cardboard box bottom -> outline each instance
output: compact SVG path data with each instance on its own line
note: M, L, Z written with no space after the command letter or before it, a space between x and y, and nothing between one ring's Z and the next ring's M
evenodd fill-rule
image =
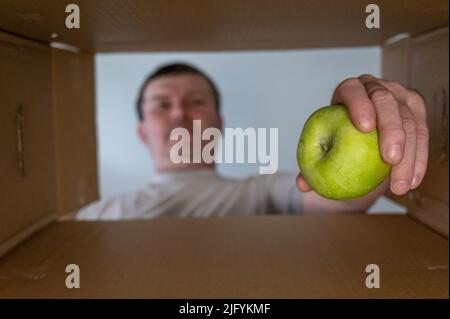
M165 219L110 222L56 222L36 234L0 260L0 298L233 298L448 298L448 256L449 248L447 239L406 216L349 214L336 215L271 216L217 219ZM66 284L66 267L69 263L79 265L80 288L67 289ZM380 288L366 288L366 265L377 264L380 270Z

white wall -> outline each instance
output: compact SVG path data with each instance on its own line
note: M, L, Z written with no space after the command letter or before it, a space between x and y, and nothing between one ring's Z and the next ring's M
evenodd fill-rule
M226 127L279 127L279 170L298 171L296 159L296 150L299 134L306 119L316 108L329 104L333 90L339 82L346 78L365 73L380 76L380 61L381 49L375 48L356 48L251 52L189 53L157 53L96 54L97 122L101 197L107 197L135 190L148 182L153 174L152 162L146 150L137 139L135 128L137 122L134 105L137 91L145 77L160 64L175 61L184 61L196 65L209 74L215 80L222 94L222 113ZM233 176L245 176L258 173L258 164L222 164L217 167L221 174ZM373 209L377 211L405 211L382 199Z

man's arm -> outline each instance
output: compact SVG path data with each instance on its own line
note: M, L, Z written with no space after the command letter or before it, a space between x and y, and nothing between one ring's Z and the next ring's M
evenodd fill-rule
M356 128L363 132L369 132L378 128L379 136L380 153L384 161L392 166L390 176L376 189L367 195L357 199L342 202L325 199L314 192L300 173L296 182L299 190L304 192L304 212L327 211L365 211L377 198L385 193L388 188L396 195L406 194L409 190L417 188L422 181L427 168L429 135L426 119L426 108L424 99L417 91L406 88L396 82L379 79L369 75L363 75L357 78L348 79L340 83L334 93L331 101L331 105L343 104L347 107L352 121Z

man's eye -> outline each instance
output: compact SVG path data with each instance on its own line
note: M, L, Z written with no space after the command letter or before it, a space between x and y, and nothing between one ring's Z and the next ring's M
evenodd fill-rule
M155 110L160 111L164 111L168 109L169 109L170 105L170 103L166 102L158 102L154 107Z
M196 105L204 105L204 100L202 99L195 99L191 101L191 104Z

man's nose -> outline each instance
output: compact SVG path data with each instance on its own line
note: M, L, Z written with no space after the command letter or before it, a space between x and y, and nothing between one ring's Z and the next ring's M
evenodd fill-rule
M186 105L181 101L175 101L173 105L171 111L171 116L173 120L178 120L187 119L188 117L188 110Z

